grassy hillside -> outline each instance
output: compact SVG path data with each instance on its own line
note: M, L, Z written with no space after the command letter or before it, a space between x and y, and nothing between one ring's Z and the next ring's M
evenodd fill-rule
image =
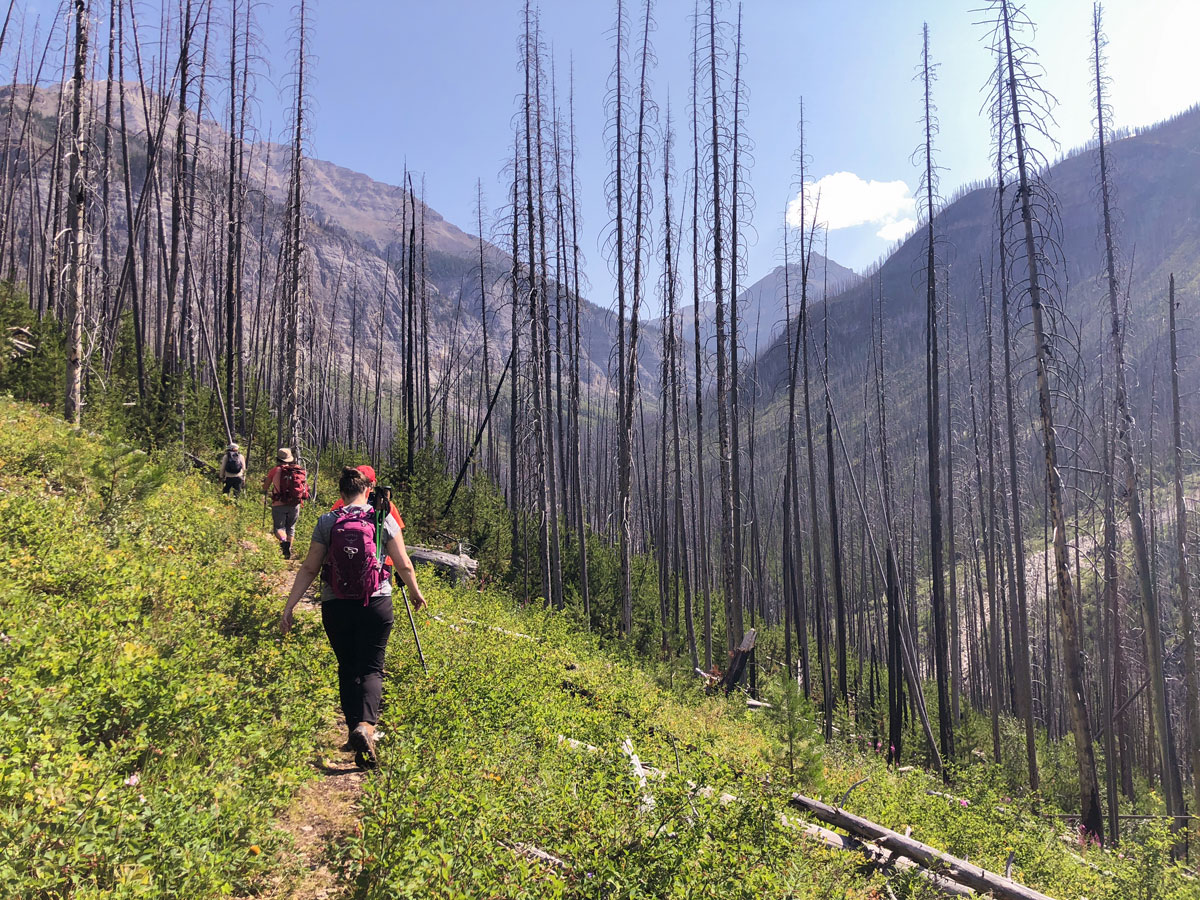
M853 783L870 779L852 792L844 807L980 864L1002 873L1012 852L1014 877L1057 898L1195 897L1197 889L1167 864L1163 835L1151 829L1136 833L1118 855L1061 839L1066 828L1034 815L1028 799L1007 795L998 769L978 764L958 773L952 789L921 772L889 770L878 755L821 743L816 713L797 705L794 725L787 726L786 700L776 686L773 712L750 712L739 699L703 698L693 686L661 684L636 663L599 650L591 638L572 631L553 613L513 610L507 598L435 589L430 597L435 619L422 632L431 675L424 678L403 628L393 643L387 739L381 751L383 770L364 790L361 834L343 852L346 871L363 897L840 897L927 896L931 887L912 876L863 869L857 856L818 847L798 833L786 800L795 789L836 803ZM662 775L640 784L623 743ZM564 867L533 858L531 846L557 857Z
M958 772L951 788L918 771L889 771L878 754L821 742L814 715L779 685L766 686L774 710L750 712L741 700L702 696L693 681L676 681L572 628L563 617L537 609L517 610L507 595L441 586L426 574L431 610L419 623L430 675L418 666L406 620L399 620L391 645L380 771L363 782L357 827L330 849L347 897L848 897L926 897L930 886L910 875L866 869L857 855L823 849L800 834L786 801L794 789L835 802L856 782L844 807L998 871L1012 853L1014 877L1057 898L1196 897L1195 884L1169 863L1161 831L1138 831L1116 852L1080 847L1033 811L1031 799L1007 795L1000 771L980 763ZM320 777L313 753L334 720L333 664L314 609L302 610L296 633L282 641L275 630L283 572L256 507L229 504L210 486L136 453L78 433L29 408L0 399L0 715L0 879L5 897L146 897L287 896L286 834L272 826L304 781ZM639 779L629 753L653 770Z
M60 421L0 399L0 713L0 894L13 897L209 897L245 889L262 877L273 841L270 822L309 770L312 741L334 704L325 649L310 626L307 640L280 644L274 629L279 603L264 577L278 571L277 553L260 533L258 510L236 508L194 477L175 476L139 452L71 433Z

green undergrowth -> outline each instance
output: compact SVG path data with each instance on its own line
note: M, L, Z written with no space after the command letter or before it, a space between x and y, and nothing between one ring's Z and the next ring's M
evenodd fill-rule
M341 851L344 871L362 897L887 897L932 897L931 886L916 877L864 868L855 854L825 849L800 834L795 825L805 816L787 806L793 790L837 804L850 786L866 778L845 800L844 808L1001 873L1012 853L1014 877L1057 898L1157 898L1196 896L1195 884L1169 863L1165 835L1150 829L1130 836L1119 853L1084 847L1031 810L1029 801L1007 795L999 769L978 764L954 773L951 787L922 772L890 770L879 755L821 742L817 715L778 685L768 685L769 711L749 711L743 698L705 697L695 688L661 685L637 663L603 650L552 612L515 610L507 596L432 586L428 591L434 619L424 619L421 632L430 675L419 669L406 620L399 622L392 642L380 771L365 787L361 834ZM661 774L640 785L623 743ZM563 866L536 858L531 847L554 856Z
M280 642L277 635L278 590L268 590L263 575L279 571L278 552L261 528L261 509L233 504L195 477L178 475L140 452L76 432L29 407L0 399L0 886L0 895L25 898L108 897L198 898L253 891L264 880L281 837L270 824L308 772L314 737L334 712L327 655L320 641Z
M750 712L742 697L704 697L695 683L582 631L573 619L537 608L518 610L507 592L449 587L421 573L432 609L417 618L430 674L421 672L402 605L390 647L380 770L364 781L359 828L330 849L350 894L359 898L690 897L924 898L933 888L912 874L878 871L852 853L827 849L801 834L802 814L788 806L793 790L815 796L1001 873L1011 854L1014 877L1056 898L1175 900L1200 893L1170 861L1167 836L1152 828L1128 832L1118 852L1084 847L1026 797L1010 795L1002 768L976 763L954 772L949 785L921 771L888 769L881 755L821 740L818 712L778 681L758 685L772 708ZM76 431L32 409L0 399L0 896L47 898L255 896L275 878L287 837L271 825L312 769L312 750L335 714L334 665L316 613L303 609L291 637L277 637L282 568L257 506L228 502L211 486L134 450ZM650 768L644 784L635 775L631 752Z

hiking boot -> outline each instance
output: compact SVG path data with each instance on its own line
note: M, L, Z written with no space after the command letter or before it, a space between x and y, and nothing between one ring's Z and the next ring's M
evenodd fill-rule
M355 765L362 769L372 769L376 767L377 763L374 746L375 742L375 725L366 722L360 724L351 732L349 742L355 752Z
M284 541L280 543L281 552L284 559L291 559L291 541Z

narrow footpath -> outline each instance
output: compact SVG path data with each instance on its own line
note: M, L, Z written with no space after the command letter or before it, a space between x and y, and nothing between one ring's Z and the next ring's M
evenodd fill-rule
M290 806L276 819L275 828L289 835L292 846L279 854L277 873L268 889L254 896L268 900L341 900L351 895L352 887L338 876L333 851L355 833L359 826L359 799L365 772L355 767L353 751L346 746L346 722L339 712L337 720L320 735L310 763L316 777L298 790ZM265 576L273 595L284 598L300 561L292 559L285 570ZM321 616L313 588L298 608L297 616Z

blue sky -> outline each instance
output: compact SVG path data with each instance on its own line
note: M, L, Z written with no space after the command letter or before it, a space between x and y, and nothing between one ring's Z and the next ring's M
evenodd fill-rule
M748 270L753 281L778 262L779 226L794 183L799 99L804 97L812 178L844 173L824 193L825 213L842 225L874 215L863 224L830 231L830 257L859 270L881 256L912 213L902 201L919 177L910 156L920 141L920 85L912 79L920 55L922 22L928 21L939 78L934 90L942 126L937 149L944 193L990 172L990 139L981 90L993 63L984 47L979 1L749 0L744 6L745 79L750 89L746 129L755 146L749 178L757 200ZM429 201L449 219L467 228L473 220L475 178L481 177L493 205L505 196L500 177L522 80L517 67L520 3L477 0L387 4L362 0L317 0L312 41L316 57L314 153L388 181L397 181L404 162L426 174ZM1200 30L1200 4L1188 0L1113 0L1104 7L1116 123L1135 126L1159 120L1200 100L1200 57L1191 45ZM564 81L573 58L587 267L594 301L604 304L612 288L599 242L608 217L603 187L607 172L603 102L612 56L608 34L614 3L542 0L542 32ZM1091 0L1029 0L1047 85L1058 97L1058 136L1064 151L1089 139L1091 128L1089 69ZM662 0L656 6L654 94L663 108L669 96L677 117L685 118L690 80L690 0ZM276 26L266 26L269 40L276 41Z
M990 172L990 138L981 89L993 64L983 42L981 0L747 0L744 10L745 78L749 88L747 132L755 147L748 177L756 199L748 269L752 281L776 264L783 211L792 196L798 103L804 97L812 180L824 178L823 210L835 226L829 237L829 256L858 270L881 257L914 214L906 198L919 181L912 155L920 140L920 85L912 79L920 55L922 22L928 21L939 79L934 88L941 124L937 146L944 194ZM490 207L500 204L506 191L500 179L522 82L517 66L521 11L520 0L397 0L310 0L313 69L311 153L391 183L398 183L405 164L425 176L430 205L461 227L473 231L476 179L481 177ZM1132 127L1157 121L1200 100L1200 57L1192 46L1200 28L1200 4L1192 0L1112 0L1104 6L1115 124ZM568 63L573 60L585 253L592 300L605 305L612 289L600 243L608 214L605 203L604 93L613 58L608 33L615 4L590 0L542 0L542 38L553 50L564 95ZM1091 0L1027 0L1048 87L1059 99L1056 134L1064 151L1089 139L1092 125L1089 76ZM680 125L688 110L691 0L660 0L656 6L654 94L663 108L669 97ZM292 4L285 1L259 4L265 71L258 89L263 136L281 138L285 130ZM142 23L157 22L162 7L137 0ZM28 11L54 10L51 0L29 0ZM212 0L214 13L224 19L229 0ZM736 5L726 4L726 18L736 16Z

